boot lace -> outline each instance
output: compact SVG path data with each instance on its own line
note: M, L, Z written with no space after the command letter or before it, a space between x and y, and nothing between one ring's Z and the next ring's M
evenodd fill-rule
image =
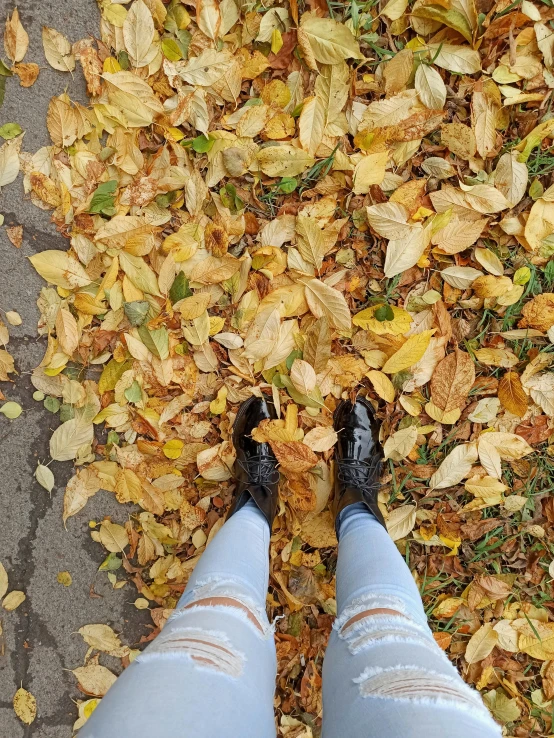
M245 460L238 460L239 466L243 469L247 476L249 483L256 485L269 485L276 484L279 480L279 473L276 468L276 460L271 456L262 454Z
M367 462L355 459L345 458L338 460L338 469L337 473L338 481L347 486L355 488L363 492L370 493L377 492L379 488L379 480L381 469L381 460L378 456Z

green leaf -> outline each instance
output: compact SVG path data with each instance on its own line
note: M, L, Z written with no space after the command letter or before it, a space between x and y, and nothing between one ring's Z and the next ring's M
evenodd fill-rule
M3 404L0 408L0 413L4 414L5 417L11 420L18 418L21 414L23 410L21 406L17 402L10 401Z
M375 310L374 315L375 319L379 321L379 322L390 321L394 320L394 314L392 309L390 305L386 304L381 306Z
M138 331L140 338L144 344L151 352L153 354L162 360L167 359L169 355L169 341L167 328L163 327L153 330L149 330L145 325L138 327Z
M302 351L296 349L291 352L291 354L287 357L286 361L286 365L288 370L290 371L295 360L298 359L302 359L303 355Z
M16 123L7 123L0 127L0 137L4 138L5 140L9 140L14 138L22 133L22 128Z
M72 420L75 416L75 411L73 406L65 403L61 405L59 415L60 421L65 424L67 421Z
M161 47L163 55L170 61L180 61L183 57L182 52L180 47L176 40L171 38L164 38L161 43Z
M128 402L136 403L140 402L142 398L142 394L141 387L137 380L134 380L131 386L124 391L124 394Z
M115 200L113 194L117 188L118 184L117 180L110 180L107 182L103 183L98 186L93 195L88 212L94 214L103 212L107 209L113 208Z
M283 177L278 185L278 189L283 193L288 194L292 193L297 188L298 182L296 178L292 177Z
M157 205L162 208L167 208L176 200L177 196L177 191L173 191L159 195L154 199Z
M107 437L107 445L113 444L114 445L119 445L119 441L120 441L119 435L116 431L112 430L110 430Z
M133 327L138 327L144 323L146 319L150 306L147 301L124 302L124 311L127 318Z
M122 563L122 559L118 557L117 553L111 552L106 558L100 566L98 571L116 571L121 567Z
M6 77L4 76L0 76L0 107L3 104L5 96L6 81Z
M6 66L2 60L0 60L0 76L6 77L10 77L14 75L10 68Z
M185 274L182 271L177 274L169 291L169 297L173 305L180 300L190 296L194 293L189 289L189 281Z
M57 398L48 396L43 403L45 408L52 413L57 413L61 405L61 404Z
M129 55L126 51L122 50L118 54L117 58L118 62L123 70L127 71L130 67Z
M192 140L192 147L195 152L200 153L206 153L210 151L216 141L202 134Z
M285 375L280 375L280 381L294 402L298 404L301 404L307 407L320 408L324 405L321 393L317 386L308 396L297 391L289 377ZM276 384L274 377L273 383Z

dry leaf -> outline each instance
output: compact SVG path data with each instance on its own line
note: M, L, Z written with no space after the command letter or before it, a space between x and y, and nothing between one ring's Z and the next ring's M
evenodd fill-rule
M387 529L393 541L396 541L406 537L414 528L416 520L416 505L404 505L392 511L386 520Z
M478 459L477 446L475 443L458 445L447 455L437 470L431 477L429 483L430 489L442 489L456 485L469 473L473 464Z
M42 32L42 38L45 56L48 62L53 68L63 72L72 72L75 68L75 58L71 51L71 44L65 36L53 28L43 27Z
M35 720L37 712L37 705L35 697L28 691L21 687L16 692L13 699L13 704L14 710L18 718L26 725L31 725Z
M466 403L469 392L475 380L475 368L470 355L457 349L439 362L434 371L431 380L431 393L434 405L446 412L462 407Z
M4 566L0 561L0 601L4 596L8 589L8 576Z
M465 656L467 663L471 665L480 661L487 657L498 643L498 633L493 628L492 623L486 623L479 628L471 637L466 647Z
M29 44L29 38L20 20L18 8L15 8L11 16L8 17L5 27L4 40L4 48L9 59L13 62L21 62L27 52Z
M109 689L116 681L116 676L105 667L98 664L91 664L71 670L77 679L79 689L86 694L101 697L105 695Z
M499 383L498 390L498 397L502 405L513 414L522 417L525 415L528 403L527 397L524 391L518 374L514 372L507 372L502 378Z
M428 346L434 330L427 330L409 337L399 350L390 357L382 368L383 372L389 374L393 374L407 369L417 363L423 356Z
M19 607L26 599L25 593L21 591L14 590L7 594L4 598L2 602L2 606L5 610L9 611L13 611Z

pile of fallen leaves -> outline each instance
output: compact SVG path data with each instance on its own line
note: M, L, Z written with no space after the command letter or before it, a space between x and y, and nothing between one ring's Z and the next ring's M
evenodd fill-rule
M0 185L10 184L22 169L25 194L47 211L70 248L38 252L29 261L47 283L38 300L47 353L32 377L36 398L61 420L50 441L50 458L77 466L65 492L63 519L67 523L99 489L109 490L129 511L127 524L91 521L91 536L107 553L101 567L116 589L131 579L138 591L135 606L151 610L153 639L175 605L198 558L222 523L233 496L231 427L239 404L254 393L272 396L280 419L261 424L254 436L270 443L281 465L280 505L271 540L270 617L279 617L276 636L279 664L276 713L281 737L318 737L321 723L321 662L335 611L336 540L328 504L332 492L333 410L341 397L367 393L381 417L387 467L379 500L388 525L419 585L438 642L511 735L522 737L554 732L553 472L554 392L554 193L553 176L554 11L548 2L476 0L335 2L319 0L255 3L238 0L135 0L130 3L102 0L100 38L71 42L53 28L43 30L44 54L54 69L72 73L78 61L90 92L87 108L63 94L51 100L46 123L53 143L34 153L22 152L22 131L15 122L0 127ZM98 661L101 652L119 656L126 665L135 655L108 626L90 625L80 630L90 648L85 665L74 672L89 700L80 704L80 726L116 677ZM0 65L0 90L14 73L23 85L34 84L39 67L23 63L28 41L16 10L6 23L5 48L9 63ZM50 491L55 479L46 462L35 471L38 481ZM15 372L12 358L0 350L0 380ZM9 402L4 414L15 418L20 410ZM11 228L10 239L20 243L21 231Z

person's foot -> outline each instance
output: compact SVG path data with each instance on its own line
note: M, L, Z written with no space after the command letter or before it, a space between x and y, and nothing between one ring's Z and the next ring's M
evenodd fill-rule
M278 462L269 444L256 442L251 436L253 430L265 419L277 419L274 404L264 398L253 396L240 406L233 427L233 442L237 455L235 469L237 488L234 502L229 512L229 517L252 499L266 518L271 528L277 510L279 473L277 469Z
M334 414L334 428L338 434L338 441L335 448L335 521L346 507L356 503L364 503L382 525L385 525L383 515L379 509L377 500L383 453L379 440L379 424L369 401L359 396L353 404L348 400L342 401L337 407Z

